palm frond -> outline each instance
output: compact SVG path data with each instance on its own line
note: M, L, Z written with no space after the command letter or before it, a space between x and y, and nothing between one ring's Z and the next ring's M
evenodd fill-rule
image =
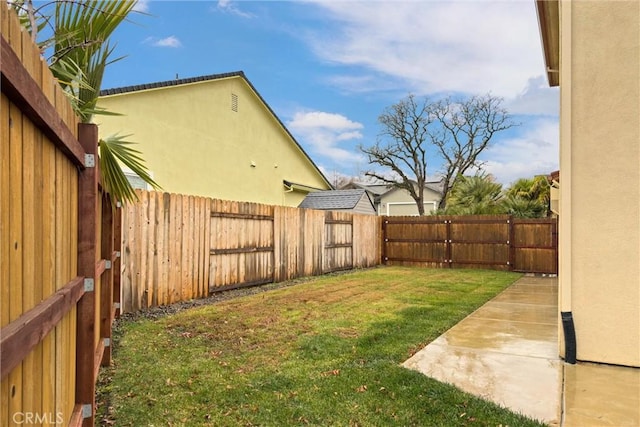
M121 136L116 134L100 140L99 144L100 162L100 167L102 175L102 183L105 190L111 194L116 195L120 200L132 202L138 200L135 192L125 175L120 164L124 165L155 189L162 189L153 179L148 172L140 151L132 147L135 143L124 140L131 135L123 135Z

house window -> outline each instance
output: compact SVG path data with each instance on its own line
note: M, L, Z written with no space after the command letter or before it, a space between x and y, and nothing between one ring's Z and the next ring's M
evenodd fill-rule
M148 190L149 188L148 184L137 175L131 172L124 171L125 176L131 185L133 189L137 189Z
M238 97L237 95L232 93L231 96L231 107L232 111L237 112L238 112Z

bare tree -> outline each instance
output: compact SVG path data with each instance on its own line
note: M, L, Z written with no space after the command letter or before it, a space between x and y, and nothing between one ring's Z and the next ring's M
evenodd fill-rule
M463 100L456 100L449 98L437 101L430 101L427 97L419 101L414 95L410 95L399 102L385 109L378 119L383 129L376 143L371 147L358 147L367 156L369 163L382 166L383 172L370 171L365 174L396 187L405 189L415 201L420 215L424 215L424 203L423 193L427 178L427 146L432 145L435 149L436 155L442 158L443 195L438 208L445 209L447 195L458 179L472 169L481 170L483 164L477 158L489 144L494 135L515 125L507 111L502 106L502 99L488 94L481 96L476 96Z
M429 113L437 125L435 131L429 134L432 143L437 149L444 162L443 167L443 193L439 208L444 210L449 192L459 178L471 169L482 170L483 163L477 159L481 152L485 150L496 133L510 128L516 125L512 120L507 110L502 107L502 98L487 94L482 96L474 96L466 100L458 101L449 98L436 102L430 106Z
M415 201L420 215L424 215L424 198L423 194L426 181L427 161L425 143L429 141L429 126L432 122L432 117L429 113L429 104L427 98L420 102L412 95L385 109L378 119L384 129L373 147L358 147L367 156L370 164L377 164L386 169L390 169L397 178L393 178L386 174L373 171L366 172L365 175L372 177L398 188L405 189Z

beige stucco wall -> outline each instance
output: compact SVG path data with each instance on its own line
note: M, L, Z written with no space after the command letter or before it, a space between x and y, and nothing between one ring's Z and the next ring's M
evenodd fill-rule
M292 206L297 206L307 193L299 191L287 192L282 179L308 186L324 189L330 188L321 175L252 90L242 77L232 77L202 82L102 97L98 105L126 115L117 117L95 116L102 137L113 133L133 134L129 139L137 143L155 180L168 192L206 196L222 199ZM232 94L237 95L238 111L232 111Z
M385 215L396 216L407 215L418 215L418 211L417 206L414 200L407 191L400 189L396 189L386 193L381 196L378 208L378 215ZM425 215L436 209L441 197L438 193L426 188L424 190L424 199Z
M581 360L633 366L640 366L640 73L640 2L573 1L561 3L561 77L560 235L560 310L573 312L577 339L577 359Z

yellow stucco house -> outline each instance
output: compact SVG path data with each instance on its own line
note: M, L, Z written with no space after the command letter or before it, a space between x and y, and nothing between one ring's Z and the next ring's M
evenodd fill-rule
M227 73L103 90L97 106L123 114L119 116L95 116L101 136L116 134L133 134L129 139L136 142L154 179L168 192L204 196L226 200L243 201L277 205L297 206L309 192L332 188L329 182L242 72Z
M640 1L536 1L549 83L560 88L560 154L559 215L559 305L562 312L560 354L567 359L640 367Z

